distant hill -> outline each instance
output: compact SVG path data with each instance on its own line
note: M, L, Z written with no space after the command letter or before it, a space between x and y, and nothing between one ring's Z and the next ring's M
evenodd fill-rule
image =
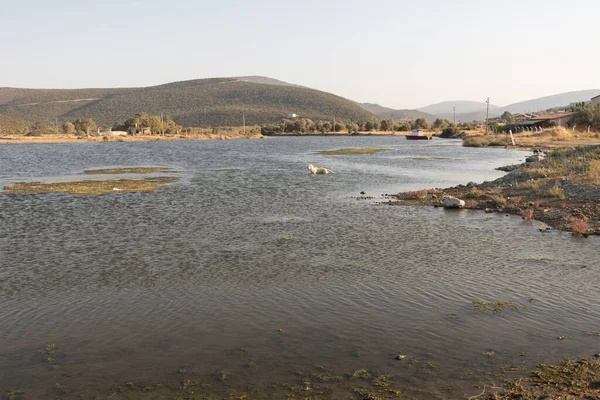
M110 126L116 122L121 122L139 112L146 112L152 115L163 113L172 117L174 121L184 126L206 127L211 126L238 126L242 124L242 112L248 124L261 124L278 122L292 114L315 120L328 119L363 121L372 119L374 115L347 99L325 92L288 84L284 82L264 77L240 77L202 79L170 83L156 86L139 88L69 89L34 89L0 88L0 113L19 118L50 123L57 119L61 121L89 117L104 126Z
M461 114L470 113L485 110L487 106L485 102L467 101L448 101L430 105L425 107L420 108L417 110L424 112L434 115L438 116L441 114L453 114L454 110L454 107L456 107L456 113ZM501 107L491 104L490 105L490 111Z
M503 112L508 111L512 113L529 113L559 107L566 107L575 102L589 101L594 96L600 95L600 89L576 91L538 98L508 105L503 107L490 104L489 115L490 118L500 116ZM481 121L485 120L486 112L486 103L482 102L466 101L448 101L434 104L421 108L418 110L432 114L436 117L445 118L452 121L453 117L453 107L456 106L456 122Z
M467 113L456 113L456 120L458 122L484 121L486 117L486 109L476 111ZM443 114L439 114L435 117L443 118L453 122L454 115L451 113L445 113ZM499 117L501 114L497 109L489 111L489 118Z
M419 118L424 118L432 123L436 117L434 116L418 110L402 109L399 110L381 106L379 104L369 103L358 103L362 108L375 115L381 119L388 119L392 117L395 122L399 122L400 120L407 119L413 120Z
M535 112L557 107L568 106L572 103L579 102L588 101L593 97L600 95L600 89L593 89L591 90L575 91L548 96L512 104L503 107L503 111L508 111L512 113L522 113Z

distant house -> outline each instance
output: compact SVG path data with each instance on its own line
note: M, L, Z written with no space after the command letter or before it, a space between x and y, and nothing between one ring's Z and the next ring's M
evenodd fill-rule
M554 126L566 126L569 121L572 117L573 113L571 112L557 112L559 113L546 114L542 114L534 116L531 120L536 121L536 125L544 128Z
M128 132L129 135L151 135L152 133L151 129L147 127L142 128L137 126L131 127L129 127Z
M600 95L594 97L589 101L593 104L600 104Z
M513 115L514 117L517 122L522 122L530 120L531 118L535 116L532 114L521 113L517 113Z

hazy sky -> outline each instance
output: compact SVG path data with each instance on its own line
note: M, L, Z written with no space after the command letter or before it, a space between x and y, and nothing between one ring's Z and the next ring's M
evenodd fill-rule
M360 102L375 102L395 108L413 108L448 100L484 100L489 95L493 104L501 105L567 91L600 88L599 16L600 0L370 0L143 0L0 0L0 86L48 88L109 87L144 86L181 80L221 76L262 75L331 92Z

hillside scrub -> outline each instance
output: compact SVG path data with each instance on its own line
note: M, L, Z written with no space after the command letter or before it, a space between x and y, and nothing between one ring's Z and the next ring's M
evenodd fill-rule
M172 83L153 87L120 89L37 90L33 89L0 89L0 114L50 123L57 118L60 122L91 117L101 126L111 126L117 121L123 121L142 111L152 115L169 114L178 125L199 127L236 126L242 125L242 114L248 125L277 123L292 113L315 121L335 118L341 121L366 121L377 117L362 108L357 104L341 97L329 93L301 87L252 83L230 78L215 78Z

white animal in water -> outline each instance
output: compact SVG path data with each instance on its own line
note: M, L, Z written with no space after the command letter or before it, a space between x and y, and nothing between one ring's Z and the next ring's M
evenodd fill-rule
M309 163L308 168L311 172L312 175L321 174L332 174L335 173L331 170L324 168L320 168L314 167L311 163L310 165Z

